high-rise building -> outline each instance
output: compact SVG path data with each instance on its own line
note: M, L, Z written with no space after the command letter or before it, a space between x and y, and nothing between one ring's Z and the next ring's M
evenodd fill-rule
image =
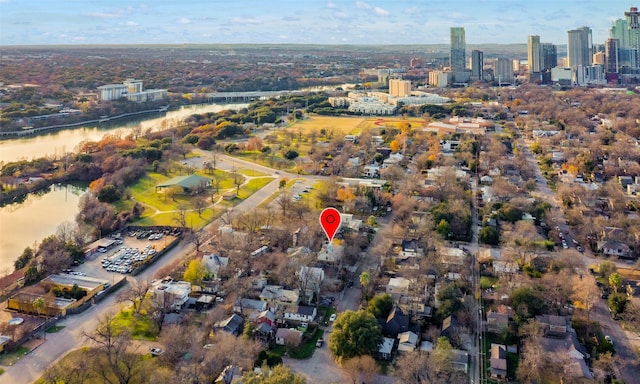
M513 77L512 62L510 59L502 58L496 58L493 62L494 81L498 81L499 85L507 83L509 84L513 83Z
M577 29L568 31L568 43L567 48L568 66L572 67L581 65L586 67L592 64L593 47L592 38L592 30L588 27L582 27Z
M450 64L452 72L464 72L466 68L465 61L466 60L465 55L466 47L465 36L465 32L464 28L460 27L450 27L450 41L451 45L450 52Z
M411 82L407 80L397 79L389 79L389 95L396 97L408 97L411 93Z
M541 71L549 71L558 65L557 49L556 45L549 43L541 43Z
M626 20L628 25L629 45L631 60L630 64L631 68L640 68L640 13L637 7L631 7L629 12L625 12Z
M478 80L483 80L484 75L483 70L484 61L483 56L483 52L479 50L473 50L471 56L471 69L472 73L471 75L473 79Z
M530 75L541 72L542 70L541 55L541 51L540 36L536 35L529 35L528 38L527 50L528 68Z
M605 72L608 73L619 73L619 43L618 39L610 38L606 41L605 48L605 57L606 55Z

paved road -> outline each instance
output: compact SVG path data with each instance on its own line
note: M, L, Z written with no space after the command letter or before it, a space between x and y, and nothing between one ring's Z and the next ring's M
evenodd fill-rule
M72 315L60 322L65 328L58 333L48 334L46 342L12 366L5 368L5 372L0 378L0 383L27 384L32 383L40 377L46 368L57 361L70 351L80 347L85 343L85 339L82 335L83 331L91 331L95 329L100 319L115 313L119 308L115 295L111 296L79 315ZM194 250L194 245L183 241L135 278L139 281L151 280L161 268L178 260L183 259ZM257 206L278 190L278 184L275 180L243 201L233 209L237 211L249 211ZM220 155L217 166L223 169L229 169L242 167L251 168L264 173L276 175L274 170L223 155ZM297 177L297 175L281 172L287 177ZM132 280L135 277L127 277Z
M615 320L610 316L607 305L606 300L602 299L598 299L594 304L591 314L591 319L599 322L604 333L610 335L614 343L616 354L618 358L616 366L618 370L620 378L626 383L636 383L640 382L640 362L631 345L626 334ZM541 173L535 158L531 152L528 143L521 139L520 145L527 160L536 173L538 196L551 204L553 211L554 224L565 234L566 241L571 244L572 235L569 226L566 222L563 211L550 188ZM583 264L583 268L582 273L588 273L587 269L590 264L594 263L595 260L588 247L583 254L577 253Z

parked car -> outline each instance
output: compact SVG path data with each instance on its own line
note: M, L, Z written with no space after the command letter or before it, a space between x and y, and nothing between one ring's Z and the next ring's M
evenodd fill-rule
M336 320L337 316L337 315L338 314L334 313L330 316L329 320L330 322L334 322Z
M609 335L605 335L604 337L607 342L613 346L614 344L613 340L612 339Z
M324 342L324 339L323 338L319 338L316 343L316 347L318 347L318 348L322 346Z
M151 355L156 356L158 356L164 353L164 350L160 348L156 348L152 347L150 350Z

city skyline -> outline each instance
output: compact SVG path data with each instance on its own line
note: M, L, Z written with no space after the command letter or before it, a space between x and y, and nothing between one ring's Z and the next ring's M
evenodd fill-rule
M546 0L530 3L496 0L456 0L443 4L432 4L416 0L382 1L371 0L367 1L315 0L302 2L290 0L270 2L247 0L232 3L227 1L186 0L181 2L160 1L147 4L118 0L107 2L85 2L74 0L62 0L54 2L43 0L0 0L0 45L123 44L237 44L244 43L269 44L449 44L449 27L463 27L467 33L467 44L526 44L528 35L540 35L541 41L562 45L567 44L567 31L587 26L593 30L593 44L604 44L614 19L624 18L624 12L637 5L622 0L602 1L587 0L560 4Z

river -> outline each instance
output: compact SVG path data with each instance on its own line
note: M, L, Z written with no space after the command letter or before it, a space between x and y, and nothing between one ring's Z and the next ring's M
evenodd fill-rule
M13 263L26 247L32 246L48 236L55 233L59 225L66 221L74 222L80 197L87 188L61 185L63 186L52 186L48 191L28 196L23 203L10 205L0 208L0 278L13 270ZM0 162L7 162L23 159L31 159L51 155L58 155L75 150L78 144L85 140L100 140L104 135L118 132L127 133L136 126L141 125L144 131L148 129L157 130L177 124L188 116L199 113L216 112L226 109L239 109L249 106L244 104L213 104L186 106L176 110L167 112L165 116L158 117L136 118L128 120L118 120L105 124L61 130L37 136L4 140L0 142Z
M23 159L29 160L45 156L58 155L76 151L78 144L86 140L97 141L105 135L120 132L126 134L139 125L142 127L143 132L148 129L157 130L177 125L183 120L194 114L212 112L218 112L225 109L239 109L247 107L246 102L236 104L206 104L186 106L167 112L164 116L152 115L152 117L135 117L131 119L116 120L105 123L59 130L40 135L10 139L0 140L0 162L8 162Z

